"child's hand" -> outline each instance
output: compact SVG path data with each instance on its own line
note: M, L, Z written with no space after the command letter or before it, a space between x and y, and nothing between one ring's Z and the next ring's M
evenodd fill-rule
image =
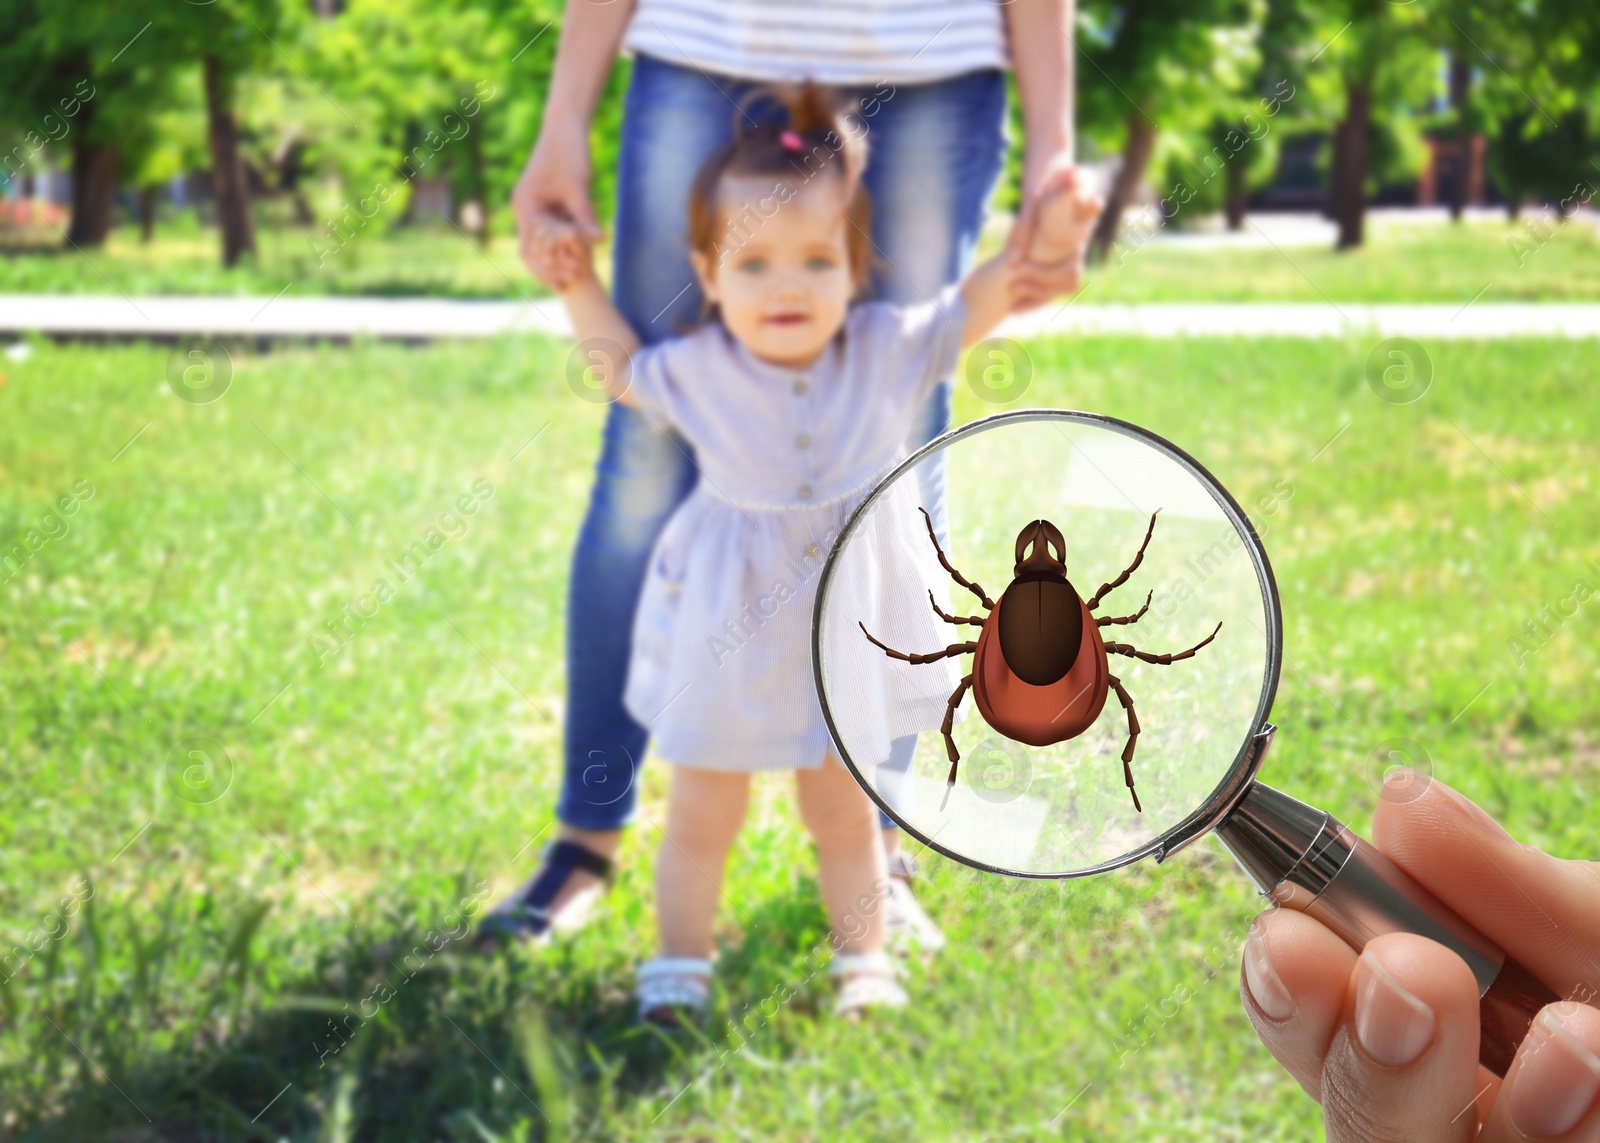
M1096 221L1103 210L1103 203L1099 195L1088 186L1085 180L1077 178L1050 194L1040 203L1034 239L1028 251L1029 260L1044 265L1055 265L1068 260L1081 260Z
M534 225L532 238L544 266L548 268L550 286L558 293L564 293L594 276L592 247L579 226L573 221L545 214Z

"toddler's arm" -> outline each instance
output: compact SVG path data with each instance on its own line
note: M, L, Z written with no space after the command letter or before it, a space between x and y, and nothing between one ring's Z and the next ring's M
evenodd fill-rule
M608 341L616 346L616 354L598 351L591 354L611 398L627 405L635 403L627 394L628 374L626 368L612 369L613 359L625 363L639 350L641 343L626 319L617 309L594 273L592 249L574 223L550 219L541 225L538 240L545 244L553 263L558 266L557 288L574 330L575 337L581 343L593 340Z
M1076 180L1071 185L1053 193L1040 204L1035 234L1028 256L1031 261L1044 265L1055 265L1070 260L1080 267L1096 220L1104 207L1099 196ZM1022 268L1008 261L1003 252L974 268L963 282L962 289L967 311L963 332L963 348L968 347L984 339L1012 310L1014 285Z

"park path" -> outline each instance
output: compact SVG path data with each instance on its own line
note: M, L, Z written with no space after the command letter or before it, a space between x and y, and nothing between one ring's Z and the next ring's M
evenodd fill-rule
M438 338L481 338L520 333L571 334L560 304L552 298L525 302L341 297L194 297L55 295L0 295L0 335L42 333L51 335L174 338L192 335L427 340ZM1435 339L1488 339L1525 336L1600 338L1600 304L1555 303L1375 304L1326 301L1310 303L1223 303L1069 304L1009 318L996 336L1027 338L1066 334L1104 334L1147 337L1214 336L1334 338L1372 334Z

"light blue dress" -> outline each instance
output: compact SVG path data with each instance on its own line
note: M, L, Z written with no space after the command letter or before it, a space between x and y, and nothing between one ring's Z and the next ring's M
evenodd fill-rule
M904 443L913 417L928 393L957 363L966 308L956 285L922 306L856 305L820 359L803 372L762 362L716 321L687 336L641 349L633 359L629 393L646 415L676 429L693 447L701 476L694 490L667 524L654 549L636 615L624 702L630 714L652 732L659 757L674 763L725 772L806 769L819 767L831 744L812 679L810 626L821 569L842 526L879 479L905 455ZM908 608L905 600L926 600L929 589L949 611L948 577L940 570L910 481L903 481L863 525L883 530L872 545L875 567L852 568L830 597L830 610L903 651L931 651L963 637L925 606ZM937 726L959 677L956 659L906 672L884 671L887 661L863 640L861 687L870 689L887 740Z

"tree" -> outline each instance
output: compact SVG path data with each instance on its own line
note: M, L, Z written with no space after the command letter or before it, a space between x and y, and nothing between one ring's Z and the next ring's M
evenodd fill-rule
M24 143L6 155L5 172L9 179L51 142L71 150L72 210L66 241L79 247L101 245L111 229L119 171L130 158L136 160L148 135L139 133L140 123L171 80L166 70L153 64L140 45L146 23L110 0L85 0L83 4L63 5L36 0L0 0L0 26L8 30L0 42L0 116L19 125Z
M151 34L165 50L200 67L207 114L207 140L224 266L234 266L243 255L256 253L249 184L242 156L240 128L236 102L240 78L281 51L277 39L286 35L288 12L297 11L268 0L218 0L208 5L150 4Z
M1078 43L1087 66L1079 69L1079 109L1089 136L1104 145L1119 140L1122 157L1106 197L1106 206L1090 247L1096 260L1104 257L1117 235L1121 221L1149 165L1160 129L1205 128L1241 89L1253 61L1253 42L1264 10L1259 0L1133 0L1129 3L1089 0L1079 7Z
M361 132L339 131L346 144L334 161L345 184L362 192L379 178L395 182L397 191L419 177L448 179L456 204L476 203L482 227L474 237L483 238L491 228L497 205L506 201L535 136L560 34L561 2L552 0L354 0L333 20L318 22L308 47L309 69L365 127ZM616 132L597 131L597 176L610 182ZM619 100L611 91L597 114L597 128L614 121Z
M1457 28L1468 39L1481 73L1474 101L1490 135L1489 164L1514 219L1521 201L1553 202L1561 211L1596 197L1600 182L1600 10L1589 0L1541 0L1531 9L1500 10L1458 0L1465 8Z
M1200 144L1213 155L1227 154L1223 183L1212 191L1209 178L1197 191L1202 210L1222 209L1229 231L1242 230L1250 192L1271 179L1276 170L1283 136L1298 121L1305 121L1306 100L1299 96L1305 85L1305 54L1300 49L1308 41L1308 25L1304 5L1280 2L1269 6L1256 41L1256 66L1245 70L1245 81L1239 95L1220 110ZM1241 130L1248 144L1238 144Z
M1473 140L1485 127L1484 109L1474 97L1475 75L1481 69L1493 70L1493 65L1484 55L1482 45L1492 44L1499 50L1511 49L1513 55L1523 55L1527 39L1524 29L1529 9L1514 0L1449 0L1429 7L1425 14L1424 35L1445 53L1448 120L1443 132L1457 145L1456 177L1450 182L1448 203L1452 221L1461 222L1468 195Z
M1536 109L1506 117L1490 155L1490 167L1496 181L1512 206L1513 218L1519 205L1528 202L1550 202L1564 218L1582 204L1600 201L1595 189L1600 183L1600 170L1593 165L1600 156L1600 130L1583 108L1568 111L1552 127Z
M1308 61L1308 85L1313 91L1313 101L1329 108L1338 116L1333 130L1330 186L1337 231L1337 249L1360 247L1364 236L1365 207L1373 171L1375 130L1385 131L1384 157L1397 159L1417 155L1417 131L1413 112L1432 92L1433 52L1422 29L1426 18L1417 5L1395 5L1386 0L1306 0L1313 14L1306 51L1319 44ZM1415 159L1399 164L1410 168ZM1309 70L1319 60L1320 68Z

